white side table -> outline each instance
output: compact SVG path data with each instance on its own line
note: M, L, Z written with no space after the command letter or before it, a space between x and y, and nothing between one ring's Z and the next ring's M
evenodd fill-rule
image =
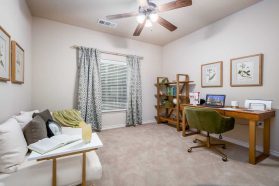
M96 133L93 133L92 136L91 142L86 144L81 141L83 140L81 140L74 142L62 147L50 152L44 154L40 154L36 152L32 151L32 152L28 158L28 160L35 160L39 161L48 160L52 160L52 186L56 186L57 185L57 181L56 172L57 172L56 159L59 158L78 154L82 154L82 186L86 186L86 153L92 151L96 150L99 148L103 147L103 145L101 141Z

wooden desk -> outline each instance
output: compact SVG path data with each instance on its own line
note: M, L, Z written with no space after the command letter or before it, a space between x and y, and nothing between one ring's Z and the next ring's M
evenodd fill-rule
M275 112L274 110L266 111L253 111L245 109L220 108L212 108L217 111L222 115L236 118L245 119L249 121L249 163L251 164L255 164L261 161L269 156L270 150L270 119L275 116ZM256 157L256 125L258 121L264 121L263 136L263 153L260 155ZM184 107L187 106L192 106L194 105L184 104L180 106L183 111L182 124L182 135L186 137L186 129L187 123L184 111ZM197 106L200 107L204 107L202 106Z

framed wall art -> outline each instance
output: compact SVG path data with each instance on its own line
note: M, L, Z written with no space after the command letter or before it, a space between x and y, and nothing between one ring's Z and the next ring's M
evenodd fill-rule
M211 63L201 65L201 87L205 88L208 87L222 87L223 85L223 62L221 61L217 62Z
M20 47L20 46L16 41L12 41L12 74L12 78L11 79L13 83L23 84L24 82L24 51L22 47Z
M10 79L10 43L10 36L0 25L0 81L9 81Z
M230 83L232 87L249 86L262 86L262 82L263 58L263 54L255 54L257 55L253 55L237 58L231 59Z

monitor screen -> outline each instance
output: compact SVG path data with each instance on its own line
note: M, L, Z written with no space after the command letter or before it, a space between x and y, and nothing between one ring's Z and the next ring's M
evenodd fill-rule
M207 94L206 97L206 104L207 106L220 107L224 107L225 105L225 100L226 96L224 95L219 95Z

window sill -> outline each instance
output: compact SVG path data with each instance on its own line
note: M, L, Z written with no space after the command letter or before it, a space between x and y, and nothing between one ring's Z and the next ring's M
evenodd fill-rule
M116 110L108 110L102 111L102 113L106 113L117 112L126 112L126 109L120 109Z

